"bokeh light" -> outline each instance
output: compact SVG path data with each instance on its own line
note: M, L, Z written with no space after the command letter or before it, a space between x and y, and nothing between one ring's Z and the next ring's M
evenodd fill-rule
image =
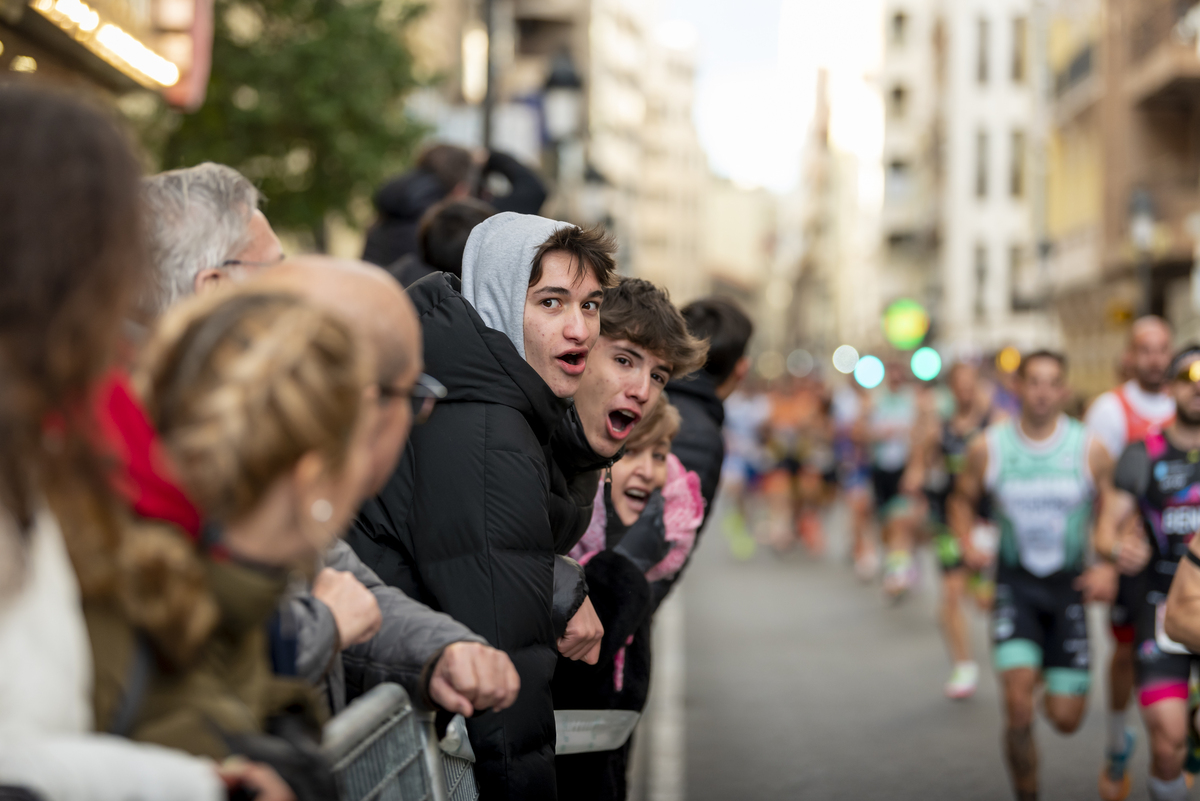
M835 368L841 373L848 374L852 372L859 360L859 355L856 349L849 345L842 345L835 350L832 357L832 362Z
M1006 373L1014 373L1019 368L1022 358L1018 349L1012 346L1008 346L1001 350L997 355L995 362L998 369Z
M939 353L931 347L922 347L913 354L910 364L913 375L918 379L924 381L932 381L940 374L943 363Z
M756 363L756 368L760 376L767 380L773 380L779 377L783 374L785 368L784 359L782 355L776 351L766 351L758 356Z
M787 371L792 375L798 378L803 378L809 375L813 370L815 366L815 360L811 353L803 349L797 349L788 355L786 365Z
M929 329L929 317L925 309L918 303L910 299L900 299L890 304L884 312L883 325L884 334L888 342L898 349L905 350L915 347L921 343Z
M867 389L875 388L883 381L885 374L885 368L883 362L875 356L869 355L859 359L853 371L855 380L863 387Z

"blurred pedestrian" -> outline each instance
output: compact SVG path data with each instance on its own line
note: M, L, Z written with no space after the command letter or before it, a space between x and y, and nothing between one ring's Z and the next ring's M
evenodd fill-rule
M504 153L483 151L478 153L449 144L435 144L422 151L412 171L388 180L373 197L378 218L368 231L362 258L366 261L385 267L418 250L418 229L421 218L431 206L446 198L461 199L473 196L488 203L497 211L537 214L548 195L545 186L535 173L516 159ZM493 173L502 177L512 190L507 194L493 197L486 189L487 176Z
M1100 395L1089 407L1084 419L1089 432L1104 446L1115 462L1128 446L1145 440L1148 435L1160 431L1174 420L1176 405L1168 390L1168 368L1171 362L1172 331L1168 323L1160 317L1150 315L1137 319L1131 327L1122 363L1133 376L1114 389ZM1135 729L1127 724L1127 709L1135 684L1135 615L1143 577L1122 575L1119 579L1118 595L1110 609L1110 629L1115 642L1109 670L1109 708L1106 724L1106 752L1099 782L1100 797L1106 801L1121 801L1128 795L1130 783L1128 768L1136 740Z
M166 799L215 801L226 798L226 786L244 785L264 801L284 801L292 795L270 768L250 763L220 768L182 753L94 733L92 648L80 606L81 588L74 568L85 568L95 546L121 538L121 499L113 492L105 469L109 453L79 410L118 354L122 327L151 278L142 232L138 162L111 116L40 86L0 85L0 253L0 445L0 785L22 785L48 801L81 799ZM108 578L89 573L83 590L94 594Z
M522 693L511 709L467 721L484 799L546 799L555 797L553 708L549 687L557 653L596 662L602 631L579 574L574 591L555 593L555 569L571 569L555 556L548 509L548 441L576 391L599 332L601 299L614 271L612 240L602 232L536 217L502 213L476 226L467 244L461 280L446 274L430 275L409 289L423 327L426 369L446 385L447 395L427 424L414 431L398 469L381 492L364 506L347 540L385 581L453 616L510 654L521 678Z
M666 387L681 417L681 428L671 447L684 467L698 474L705 505L705 523L712 510L725 453L723 426L725 413L723 403L749 374L751 362L746 352L753 330L753 324L743 311L730 299L710 297L694 301L681 310L691 335L708 343L708 351L704 366L688 375L673 379ZM663 579L662 592L663 598L680 575L681 571L674 576ZM698 535L705 530L702 522Z
M889 359L886 367L884 384L873 391L867 429L871 452L871 474L875 515L879 524L881 540L886 550L883 580L884 591L893 600L900 600L916 582L916 569L913 555L916 523L923 509L921 499L916 491L905 493L902 481L912 448L912 433L918 419L918 396L908 380L907 367L897 359Z
M443 271L461 277L463 255L468 237L475 226L496 213L495 209L485 202L471 198L451 198L434 205L422 216L418 230L416 252L405 255L386 269L406 288L432 272Z

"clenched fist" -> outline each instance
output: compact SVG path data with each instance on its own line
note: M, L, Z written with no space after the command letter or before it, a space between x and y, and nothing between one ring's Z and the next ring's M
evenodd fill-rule
M557 642L558 651L564 656L575 661L581 660L588 664L594 665L598 662L604 630L590 599L587 597L567 625L566 632Z
M440 655L429 680L428 695L441 708L469 717L476 711L491 709L499 711L509 707L515 702L520 688L520 679L508 655L487 645L473 642L458 642L447 646Z

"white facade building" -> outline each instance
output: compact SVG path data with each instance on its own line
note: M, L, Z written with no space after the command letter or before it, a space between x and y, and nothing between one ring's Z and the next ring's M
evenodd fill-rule
M981 353L1012 344L1025 348L1058 345L1058 329L1043 308L1039 224L1043 187L1040 162L1033 157L1045 135L1045 111L1038 54L1041 45L1036 4L1031 0L889 0L884 18L888 29L883 85L888 111L885 145L885 192L884 233L892 288L925 304L934 318L936 341L952 354Z

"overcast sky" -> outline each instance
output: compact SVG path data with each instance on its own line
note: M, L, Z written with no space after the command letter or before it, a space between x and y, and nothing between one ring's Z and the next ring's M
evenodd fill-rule
M743 184L763 186L783 193L794 186L799 174L799 155L814 105L817 69L822 66L830 68L834 111L832 136L839 147L857 153L866 165L877 166L882 142L882 108L874 82L881 54L882 22L881 0L666 0L665 19L689 22L698 34L699 53L696 119L700 137L715 172Z

